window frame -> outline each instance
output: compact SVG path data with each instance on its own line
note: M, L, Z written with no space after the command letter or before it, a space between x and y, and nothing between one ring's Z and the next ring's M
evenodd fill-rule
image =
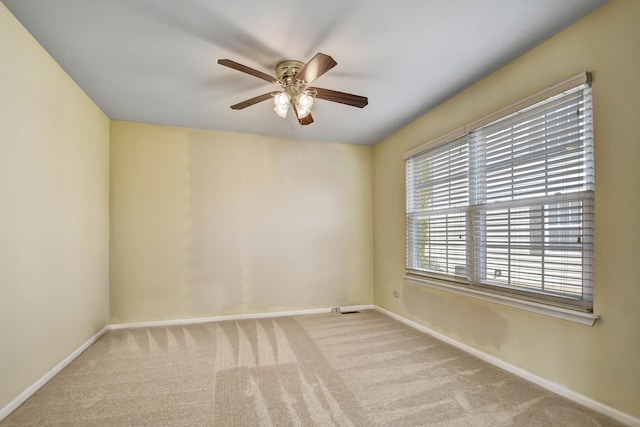
M599 316L593 314L593 301L591 296L574 299L565 294L560 296L529 290L522 290L517 286L509 284L502 286L498 284L481 283L476 279L481 276L476 272L466 272L467 279L458 276L458 272L439 275L430 270L429 275L411 268L410 261L420 243L409 244L411 240L409 234L413 229L410 224L410 215L407 210L406 241L407 254L405 280L412 283L416 283L497 302L556 317L592 325ZM498 111L411 150L404 155L405 160L412 159L422 154L441 148L445 150L458 139L471 146L470 142L464 140L485 127L564 93L591 82L590 73L584 72L579 74ZM563 235L557 236L551 232L552 209L562 210L562 204L569 205L587 200L586 208L589 213L591 227L593 223L593 182L591 182L590 194L582 195L586 200L574 195L566 199L546 196L540 198L541 216L547 215L547 225L542 225L543 230L547 229L549 239L560 239ZM466 225L458 225L464 229L466 236L476 236L475 225L476 206L473 199L475 195L472 190L468 196L468 205L458 209L454 206L444 210L453 214L459 212L466 216ZM465 256L475 258L483 251L483 243L467 239L465 252ZM486 268L486 253L481 255L481 262L467 260L466 265L471 268ZM522 204L530 211L539 202L532 197ZM586 250L580 252L592 257L593 249L593 233L591 229L591 239ZM591 285L587 290L592 293L592 262L588 267L588 280ZM448 234L449 222L448 213L443 225L438 225ZM408 199L412 196L415 189L408 186L405 193ZM580 290L584 292L585 282L581 279ZM409 176L409 162L407 162L407 179ZM432 216L423 215L422 221ZM488 211L487 205L483 205L483 210ZM529 213L529 221L533 218L533 214ZM469 166L474 161L467 159ZM529 226L530 233L534 230ZM449 239L446 245L448 251ZM485 271L482 277L487 276Z

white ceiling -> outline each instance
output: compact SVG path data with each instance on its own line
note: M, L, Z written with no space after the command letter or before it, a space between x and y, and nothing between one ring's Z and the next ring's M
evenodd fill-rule
M299 1L295 0L2 0L9 9L111 119L314 140L372 145L458 92L604 4L607 0L398 0L394 1L348 0ZM317 51L333 56L338 65L314 82L315 86L367 96L370 103L364 110L318 99L313 108L314 124L302 127L290 116L283 120L273 112L273 105L269 100L237 112L228 106L276 88L265 81L217 64L219 58L227 58L275 76L275 65L283 59L310 60Z

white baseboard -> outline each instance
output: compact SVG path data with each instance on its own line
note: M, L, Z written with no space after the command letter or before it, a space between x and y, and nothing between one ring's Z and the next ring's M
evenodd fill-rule
M110 329L107 325L103 329L93 336L50 370L6 405L0 409L0 421L1 421L17 408L51 379L61 371L90 346L94 343L105 333Z
M489 363L559 395L612 418L627 425L632 426L640 427L640 419L634 417L630 415L592 399L558 384L536 375L523 369L510 364L502 360L462 343L409 319L378 306L374 306L375 309L407 325L434 337L477 357Z
M340 307L340 312L358 311L371 309L375 309L377 307L371 304L369 305L360 305L346 306Z
M309 309L275 312L267 312L244 314L225 315L193 318L156 321L150 321L127 323L111 324L107 327L111 330L146 327L167 326L174 326L195 324L220 321L239 320L270 318L302 315L327 313L331 312L332 308L318 308L314 309ZM338 307L342 311L353 311L369 309L375 309L374 305L356 305L352 306L346 306Z

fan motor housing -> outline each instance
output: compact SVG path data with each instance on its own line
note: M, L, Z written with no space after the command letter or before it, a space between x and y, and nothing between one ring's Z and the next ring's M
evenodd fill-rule
M277 64L276 69L276 75L279 80L285 80L289 78L294 78L302 69L306 65L300 61L291 60L287 60L281 62Z

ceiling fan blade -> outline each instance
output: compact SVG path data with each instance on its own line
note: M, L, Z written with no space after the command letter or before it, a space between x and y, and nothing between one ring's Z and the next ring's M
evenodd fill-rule
M274 77L262 72L228 59L219 59L218 64L240 71L267 81L273 83L278 79Z
M362 108L368 105L368 98L361 96L337 91L326 89L314 87L315 88L308 88L317 92L316 98L330 101L344 104L355 107Z
M273 97L273 93L270 92L244 101L237 104L231 106L230 108L236 110L240 110L248 107L258 103L269 99Z
M314 122L312 115L309 113L308 115L302 118L298 118L298 122L302 125L308 125ZM298 111L296 105L294 104L296 103L292 104L293 110L297 118L298 115Z
M300 71L296 76L297 79L304 80L308 84L312 82L338 64L336 62L332 57L318 52Z
M301 125L308 125L314 122L313 118L311 114L309 114L303 118L299 119L298 120Z

